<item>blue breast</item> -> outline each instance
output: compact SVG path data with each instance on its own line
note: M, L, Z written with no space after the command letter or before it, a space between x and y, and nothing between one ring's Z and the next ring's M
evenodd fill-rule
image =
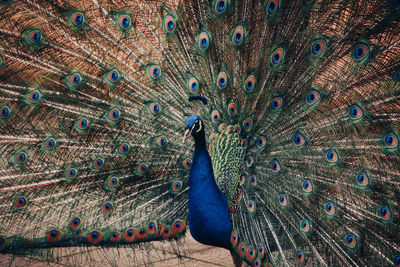
M223 247L227 249L231 249L230 236L232 229L231 221L229 215L228 204L225 196L218 187L214 178L211 159L206 148L205 142L200 143L196 142L195 151L192 167L190 173L189 196L189 223L190 231L194 239L201 243L214 246Z

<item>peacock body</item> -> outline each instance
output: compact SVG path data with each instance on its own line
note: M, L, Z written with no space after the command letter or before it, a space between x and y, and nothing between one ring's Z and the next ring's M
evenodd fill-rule
M187 228L198 242L230 250L237 266L242 260L253 266L357 266L361 265L400 266L400 144L400 2L395 0L341 0L267 0L207 0L187 1L119 0L67 1L7 0L0 3L0 250L4 254L49 256L60 255L66 250L78 249L79 259L92 257L90 247L101 249L95 257L106 257L111 266L123 248L142 247L161 239L176 244L176 254L186 253L181 242ZM134 265L136 260L127 260L126 264Z

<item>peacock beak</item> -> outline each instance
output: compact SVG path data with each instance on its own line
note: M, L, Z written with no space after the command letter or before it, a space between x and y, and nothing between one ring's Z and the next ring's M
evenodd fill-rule
M186 129L183 140L183 143L185 143L185 141L191 137L191 129Z

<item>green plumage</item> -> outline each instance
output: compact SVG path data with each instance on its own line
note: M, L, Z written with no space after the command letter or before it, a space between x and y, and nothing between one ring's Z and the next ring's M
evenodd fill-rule
M186 118L196 112L203 121L216 182L228 201L233 228L232 252L251 265L300 265L315 266L400 265L399 209L400 193L400 29L400 6L398 1L269 0L133 1L10 1L0 3L0 253L31 254L46 258L73 252L72 262L106 258L114 265L122 247L145 247L153 241L166 240L172 243L183 236L188 226L189 175L193 151L192 144L182 143ZM201 107L188 101L188 96L206 96L208 104ZM127 264L150 263L150 259L127 259L122 260ZM178 257L188 252L179 241L174 249ZM90 246L98 246L100 253L89 253Z

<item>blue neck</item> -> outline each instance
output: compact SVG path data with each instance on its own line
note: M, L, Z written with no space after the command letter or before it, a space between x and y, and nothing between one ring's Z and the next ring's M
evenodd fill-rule
M190 178L189 187L189 223L190 231L194 239L201 243L214 246L223 247L227 249L231 249L230 238L232 227L226 198L215 182L211 159L208 153L205 140L204 131L195 135L195 152L189 178Z

